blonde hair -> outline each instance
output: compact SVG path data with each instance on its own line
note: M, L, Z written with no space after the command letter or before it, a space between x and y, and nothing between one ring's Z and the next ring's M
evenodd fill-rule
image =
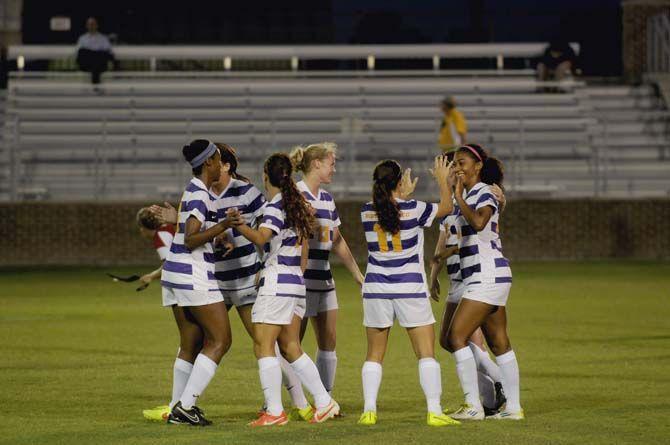
M294 169L294 170L308 173L311 168L312 161L317 160L323 160L332 154L335 158L337 155L337 145L332 142L320 142L322 143L311 144L307 146L297 146L293 148L289 156Z

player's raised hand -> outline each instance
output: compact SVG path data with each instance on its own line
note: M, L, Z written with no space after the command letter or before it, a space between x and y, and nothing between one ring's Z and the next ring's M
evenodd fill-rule
M177 209L167 202L164 202L165 208L154 204L149 207L149 212L157 219L160 224L177 224L178 220L178 214Z
M410 197L414 191L416 187L418 180L418 176L412 180L411 175L411 167L404 170L401 178L399 190L400 196L402 199L406 199Z
M446 156L441 155L436 157L435 156L433 168L429 170L432 176L439 182L447 182L450 173L452 168L453 162L449 162Z

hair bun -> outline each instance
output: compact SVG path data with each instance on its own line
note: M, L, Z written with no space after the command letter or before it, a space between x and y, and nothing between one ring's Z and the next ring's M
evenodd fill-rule
M305 154L305 148L301 146L296 146L291 150L289 157L291 161L293 168L297 171L304 171L304 167L303 162Z

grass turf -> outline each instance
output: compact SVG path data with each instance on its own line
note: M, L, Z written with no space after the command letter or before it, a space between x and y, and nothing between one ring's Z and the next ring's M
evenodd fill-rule
M362 407L360 369L366 352L360 298L343 268L335 270L341 309L338 328L338 375L334 394L347 417L318 426L295 422L279 429L253 430L245 426L263 402L250 342L234 312L231 316L234 332L233 346L200 403L215 424L205 429L146 422L140 410L168 402L177 335L169 310L160 307L160 289L155 283L144 293L136 293L132 284L113 283L98 269L64 269L44 271L0 271L0 391L3 409L0 443L130 443L134 444L207 443L365 443L445 443L565 444L660 443L670 438L670 322L670 264L634 263L537 263L514 265L515 280L510 301L510 334L521 368L522 401L528 420L521 422L476 422L453 428L432 428L425 426L425 402L419 385L416 362L405 333L397 326L393 328L378 405L379 425L364 428L355 424ZM462 398L451 357L441 349L437 355L442 367L444 407L456 407ZM316 351L310 330L304 345L307 352ZM433 305L437 316L443 306ZM137 272L116 268L116 273Z

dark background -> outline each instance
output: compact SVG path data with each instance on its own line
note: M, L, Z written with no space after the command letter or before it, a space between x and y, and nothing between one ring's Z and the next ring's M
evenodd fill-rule
M411 2L392 0L314 0L307 1L247 0L239 2L202 0L187 2L120 0L113 1L67 0L52 1L24 0L23 17L23 43L73 43L84 30L85 19L91 15L98 17L104 33L116 35L120 44L285 44L470 42L506 42L547 41L558 38L580 42L582 48L580 65L586 75L617 76L621 74L621 9L619 0L569 0L553 1L521 0L424 0ZM57 14L71 17L73 29L69 32L53 32L49 30L49 19Z

